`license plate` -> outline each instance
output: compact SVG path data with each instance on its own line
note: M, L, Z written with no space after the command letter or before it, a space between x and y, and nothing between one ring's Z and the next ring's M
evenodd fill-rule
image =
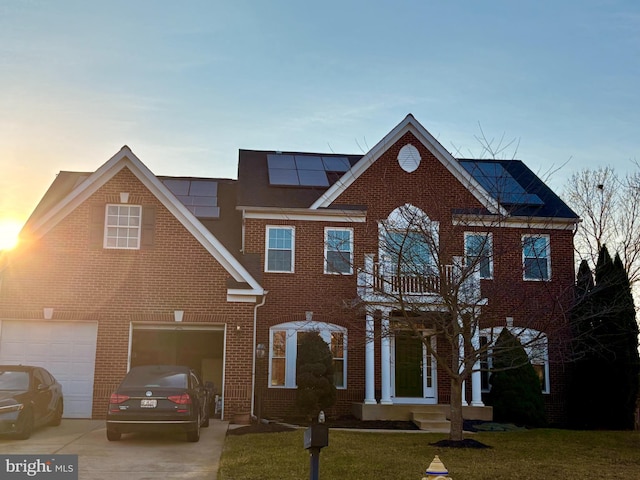
M157 399L142 399L140 404L141 408L156 408L157 406Z

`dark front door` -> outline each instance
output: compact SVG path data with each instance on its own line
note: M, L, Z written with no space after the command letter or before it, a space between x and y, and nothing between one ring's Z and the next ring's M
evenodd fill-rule
M405 333L397 333L395 337L395 397L424 397L422 364L423 360L423 344L421 339Z

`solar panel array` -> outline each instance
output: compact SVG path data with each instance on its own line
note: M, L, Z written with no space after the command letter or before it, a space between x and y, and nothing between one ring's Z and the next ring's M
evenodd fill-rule
M500 163L493 162L466 160L460 160L460 163L489 194L501 203L516 205L523 205L542 206L544 203L537 194L528 193L522 186Z
M326 187L330 186L330 182L328 174L335 173L341 174L349 170L351 166L347 157L332 156L334 157L311 155L269 154L267 156L269 179L270 185L278 186Z
M218 185L217 181L213 180L177 179L162 179L165 186L198 218L219 218L220 214L220 210L217 203Z

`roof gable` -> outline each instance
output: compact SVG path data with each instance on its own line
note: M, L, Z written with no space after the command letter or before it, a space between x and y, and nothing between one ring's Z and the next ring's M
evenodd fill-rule
M147 168L128 147L124 146L120 151L94 172L85 177L86 174L81 174L72 179L70 175L63 175L55 180L59 182L60 192L66 191L66 194L59 194L54 191L54 183L43 199L47 199L44 205L39 205L23 229L24 234L38 238L45 234L124 168L130 170L136 177L202 245L223 267L236 282L248 284L251 290L246 293L254 295L263 295L263 289L245 268L169 189L166 185ZM238 293L237 288L233 293Z
M505 210L470 173L461 166L458 161L409 113L404 119L371 149L348 171L336 182L330 187L311 205L311 209L327 208L356 180L368 169L392 146L396 144L405 134L409 132L428 149L453 176L458 179L489 212L495 213L506 214Z

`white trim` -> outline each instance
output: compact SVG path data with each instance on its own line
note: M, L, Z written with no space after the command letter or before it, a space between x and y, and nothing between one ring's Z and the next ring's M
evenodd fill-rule
M531 281L535 282L544 281L551 281L552 277L551 253L550 236L547 234L523 234L521 237L521 249L522 271L522 279L525 281ZM545 253L545 257L535 257L538 261L542 259L546 259L547 274L546 278L526 278L526 267L525 262L526 258L535 258L533 257L525 257L524 246L525 248L525 239L529 238L538 239L545 239L546 241L544 253Z
M467 246L467 238L471 236L485 236L486 240L484 245L489 247L489 277L483 277L481 273L481 268L480 261L478 261L477 267L480 274L480 278L486 280L490 280L494 279L494 266L493 259L494 261L493 248L493 232L481 232L465 231L464 234L464 261L465 266L468 266L466 262L468 257Z
M296 380L297 338L297 332L318 331L325 342L331 347L331 332L338 332L343 334L343 385L335 387L340 390L345 390L347 387L348 339L347 341L348 332L347 328L332 323L310 320L287 322L270 327L269 332L268 358L269 362L268 369L268 388L279 389L297 389ZM273 333L285 331L285 374L284 385L272 385L273 343Z
M141 182L202 245L236 281L249 284L253 290L264 291L259 284L244 267L224 246L170 191L135 155L128 147L124 146L121 150L112 157L52 208L32 223L28 222L25 231L36 238L40 238L54 227L124 168L129 169Z
M275 220L281 220L290 221L297 220L327 222L362 223L366 222L366 211L358 210L332 210L324 209L319 211L307 209L281 208L275 210L271 208L247 207L237 207L238 210L242 210L244 219Z
M562 219L542 217L533 217L525 219L521 217L499 217L493 216L471 215L453 214L452 224L455 226L471 227L492 228L498 227L503 228L535 229L558 230L575 230L577 224L580 223L580 219Z
M479 202L491 212L506 215L507 211L494 199L489 194L429 132L414 118L412 114L408 114L404 119L370 150L348 171L319 198L311 205L311 209L325 208L330 206L337 198L379 158L392 146L402 138L406 133L411 132L442 164L457 179L464 185Z
M492 327L481 329L478 336L488 339L487 361L490 377L490 371L492 366L493 346L503 328L506 328L519 340L528 356L532 365L543 365L544 369L544 384L542 387L542 393L546 395L550 393L550 379L548 345L548 338L545 333L532 328L500 326L498 327ZM532 361L533 351L534 348L538 348L539 352L537 356L540 357L538 362ZM490 391L490 388L481 390L484 392ZM535 346L538 342L540 347Z
M354 233L353 228L326 226L324 229L324 250L323 269L323 273L329 275L351 275L355 272L353 266L354 260ZM328 232L331 231L350 232L349 241L349 249L348 272L328 271Z
M265 234L265 244L264 267L264 272L267 273L287 273L285 274L295 273L295 241L296 237L295 232L295 227L287 225L266 225ZM268 265L269 261L269 250L280 251L286 251L286 249L280 249L276 248L272 249L269 247L270 231L275 229L283 230L287 230L291 231L291 266L290 270L270 270Z

